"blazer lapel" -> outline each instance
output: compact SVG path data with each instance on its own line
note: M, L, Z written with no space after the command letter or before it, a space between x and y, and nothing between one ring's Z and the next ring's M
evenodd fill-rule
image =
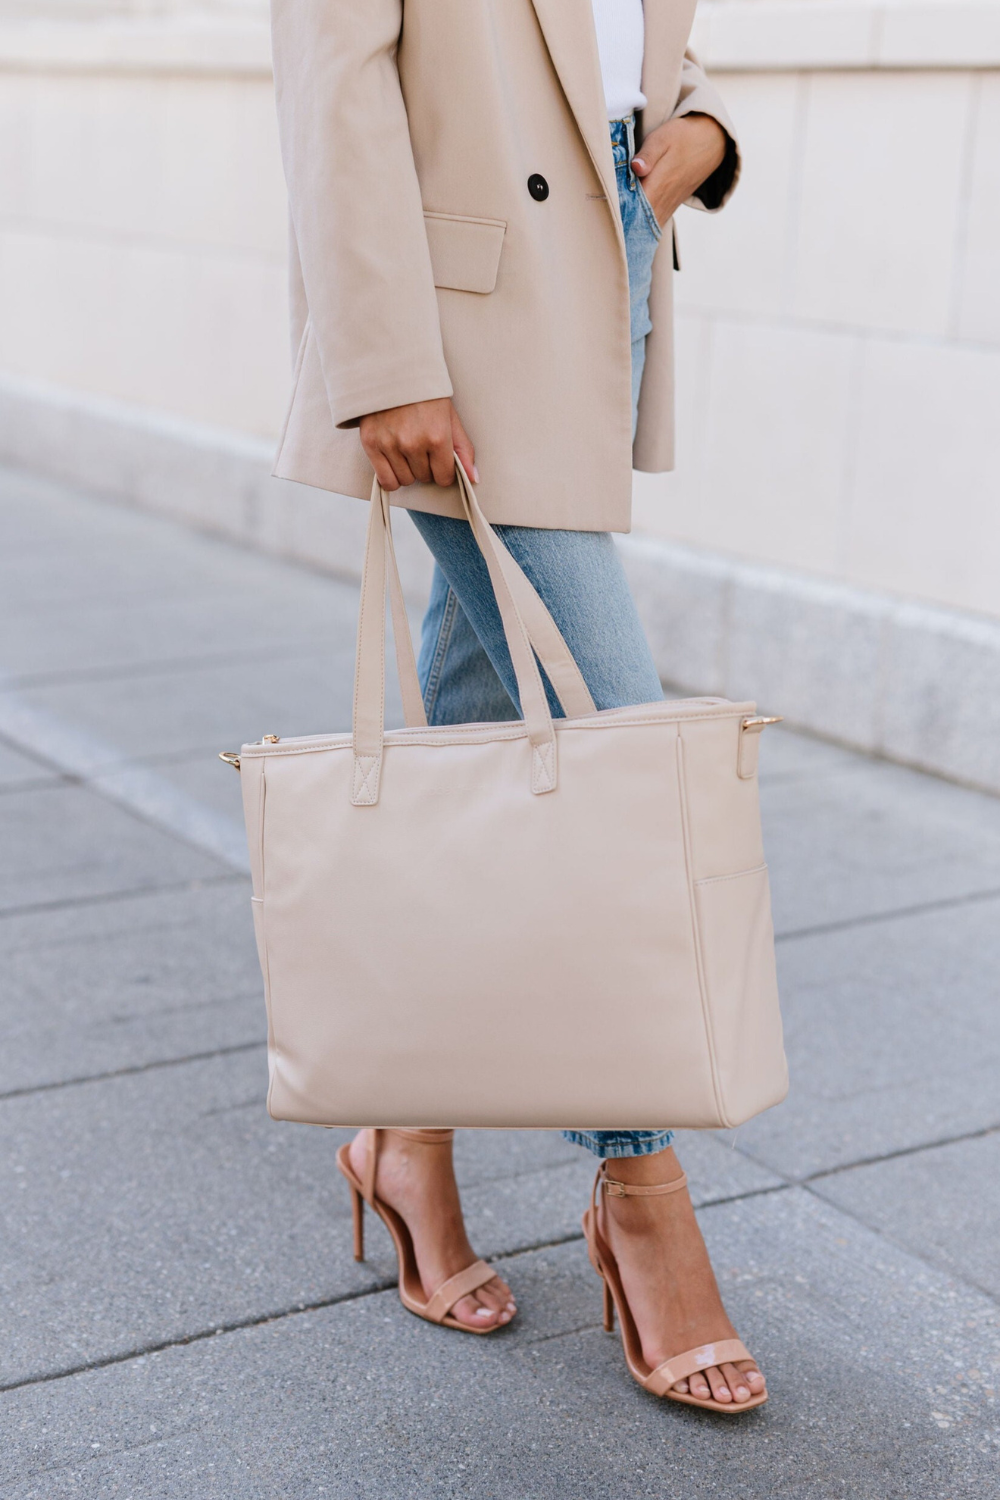
M572 5L565 0L531 0L554 67L567 100L604 187L613 216L618 223L617 189L592 8L588 0Z

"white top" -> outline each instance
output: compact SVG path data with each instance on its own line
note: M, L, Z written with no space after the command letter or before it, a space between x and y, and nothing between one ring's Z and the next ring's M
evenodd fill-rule
M609 121L622 119L633 111L642 109L647 101L641 90L641 82L644 48L644 27L643 0L592 0L594 16L607 111Z

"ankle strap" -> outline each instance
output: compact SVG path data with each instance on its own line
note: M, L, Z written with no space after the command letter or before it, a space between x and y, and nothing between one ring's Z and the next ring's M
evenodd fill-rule
M450 1144L455 1133L453 1129L431 1130L388 1127L370 1129L365 1165L362 1181L362 1195L369 1204L374 1207L375 1183L378 1156L383 1137L391 1133L428 1144Z
M683 1171L679 1177L663 1184L643 1185L628 1184L609 1178L606 1174L607 1163L603 1163L598 1174L598 1181L608 1195L615 1197L638 1196L653 1196L669 1194L680 1190L687 1185L687 1175Z

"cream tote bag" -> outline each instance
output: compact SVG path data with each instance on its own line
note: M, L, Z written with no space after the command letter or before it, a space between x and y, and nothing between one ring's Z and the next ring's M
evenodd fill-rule
M755 770L762 720L752 704L705 697L598 712L563 638L528 581L487 523L463 473L462 503L490 573L517 678L525 721L427 727L392 545L388 496L373 489L360 607L353 733L259 742L224 757L240 768L253 878L252 906L267 1002L271 1116L322 1125L610 1128L734 1127L785 1097L787 1080L775 975L768 878L762 850ZM384 731L387 577L406 727ZM535 652L559 697L567 718L551 719Z

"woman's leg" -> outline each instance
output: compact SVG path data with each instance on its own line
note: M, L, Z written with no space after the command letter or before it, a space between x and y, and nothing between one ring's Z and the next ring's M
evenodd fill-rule
M616 547L608 533L498 526L496 530L545 603L568 645L600 710L662 699L662 688ZM413 511L411 518L432 552L437 564L431 603L425 618L420 656L421 681L433 723L473 722L485 718L520 717L517 685L485 562L465 521ZM550 708L557 717L563 711L549 686ZM497 712L470 715L470 709L494 705ZM497 682L506 694L506 702L497 701Z
M644 1359L651 1369L687 1350L739 1337L726 1313L687 1189L665 1195L633 1196L602 1194L601 1229L617 1262L623 1289L641 1340ZM762 1392L766 1384L754 1360L711 1367L678 1383L676 1390L737 1405ZM672 1148L653 1154L632 1154L615 1159L608 1167L608 1178L639 1186L674 1182L682 1172Z
M429 1143L387 1131L376 1163L375 1194L402 1216L410 1233L425 1297L429 1297L452 1276L472 1265L477 1258L466 1234L453 1166L451 1142ZM480 1331L510 1321L517 1309L509 1285L498 1275L476 1291L456 1302L450 1315ZM363 1180L366 1168L368 1145L362 1130L351 1144L350 1155L353 1171Z
M418 668L428 722L433 724L487 722L516 719L517 711L441 569L436 564L433 575L430 599L423 623Z

